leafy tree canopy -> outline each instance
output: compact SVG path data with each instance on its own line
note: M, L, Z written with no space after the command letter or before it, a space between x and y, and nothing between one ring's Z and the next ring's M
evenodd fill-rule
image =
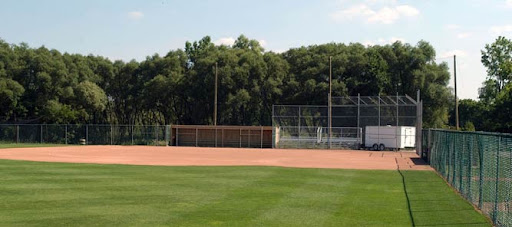
M414 45L398 42L382 46L367 46L357 43L331 43L294 48L282 53L267 52L259 42L241 34L232 45L215 45L209 36L193 42L186 42L184 49L171 50L165 56L153 55L140 62L111 61L105 57L64 53L44 47L31 48L26 44L12 45L0 40L0 117L5 122L86 123L141 124L212 124L215 68L217 62L218 80L218 124L249 125L270 125L272 104L316 104L325 105L327 101L329 70L329 57L332 57L333 75L333 96L358 95L386 95L407 94L413 96L421 89L424 102L424 126L429 127L440 127L448 123L449 105L452 96L448 86L449 76L447 64L435 64L435 50L428 42L421 41Z

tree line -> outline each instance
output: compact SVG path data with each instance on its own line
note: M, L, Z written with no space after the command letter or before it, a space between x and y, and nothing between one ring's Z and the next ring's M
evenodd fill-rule
M500 35L492 44L487 44L481 52L481 62L487 69L487 79L483 82L482 86L479 90L479 96L478 100L467 99L461 100L459 106L460 118L460 122L463 130L474 131L484 131L505 132L512 133L512 40L506 38ZM455 122L453 111L450 118L451 123Z
M214 64L218 65L219 84L218 95L218 125L271 125L272 104L306 104L327 105L329 70L329 57L332 56L333 96L366 96L406 94L414 97L417 90L421 90L424 103L424 127L443 127L448 124L452 95L448 82L450 76L447 63L435 63L436 52L428 42L420 41L415 45L399 42L387 45L365 46L359 43L331 43L293 48L281 53L267 51L256 41L240 35L233 45L215 45L209 36L193 42L186 42L184 49L171 50L165 56L153 55L142 61L112 61L107 58L99 56L63 53L46 47L32 48L24 43L16 45L0 40L0 122L36 123L179 124L213 124Z

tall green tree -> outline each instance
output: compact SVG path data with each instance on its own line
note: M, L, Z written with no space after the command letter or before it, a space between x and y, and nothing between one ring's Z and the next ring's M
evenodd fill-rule
M486 44L484 50L481 51L482 56L481 61L487 69L487 78L483 85L479 90L479 100L478 105L481 110L472 112L471 116L476 119L474 123L476 129L480 130L512 132L512 121L510 117L512 113L509 106L512 105L512 45L512 41L504 37L500 36L491 44Z
M2 121L57 123L165 124L213 124L215 72L214 65L218 64L218 124L251 125L271 125L272 104L305 104L326 105L329 88L329 59L332 58L332 88L334 96L360 95L415 95L417 90L421 90L425 106L424 122L426 126L442 126L447 123L448 105L451 95L447 85L449 74L446 64L435 64L435 52L431 45L423 41L413 45L397 42L390 45L366 47L358 43L345 44L331 43L293 48L283 53L268 52L256 41L240 34L233 45L215 45L208 36L196 41L185 43L184 49L173 50L164 56L152 55L141 61L115 61L99 56L63 53L45 47L31 48L26 44L10 45L0 40L0 104Z
M505 86L508 83L512 80L512 41L500 35L492 44L486 44L485 48L481 52L482 56L481 61L487 69L488 79L495 80L496 82L496 89L499 93Z

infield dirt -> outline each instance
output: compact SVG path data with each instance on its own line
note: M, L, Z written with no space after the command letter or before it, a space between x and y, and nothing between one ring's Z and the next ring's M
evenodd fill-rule
M45 147L33 148L18 148L0 149L0 159L37 161L54 162L113 164L183 166L273 166L307 168L367 169L378 170L395 170L399 168L403 170L432 170L414 152L382 152L347 150L321 150L265 149L183 147L126 146L90 146Z

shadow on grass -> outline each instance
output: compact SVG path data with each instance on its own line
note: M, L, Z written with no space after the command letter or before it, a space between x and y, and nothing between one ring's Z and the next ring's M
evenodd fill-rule
M438 176L433 171L405 171L397 170L401 176L406 199L412 226L492 226L486 218L474 209L472 205L457 194L453 192L451 188Z

